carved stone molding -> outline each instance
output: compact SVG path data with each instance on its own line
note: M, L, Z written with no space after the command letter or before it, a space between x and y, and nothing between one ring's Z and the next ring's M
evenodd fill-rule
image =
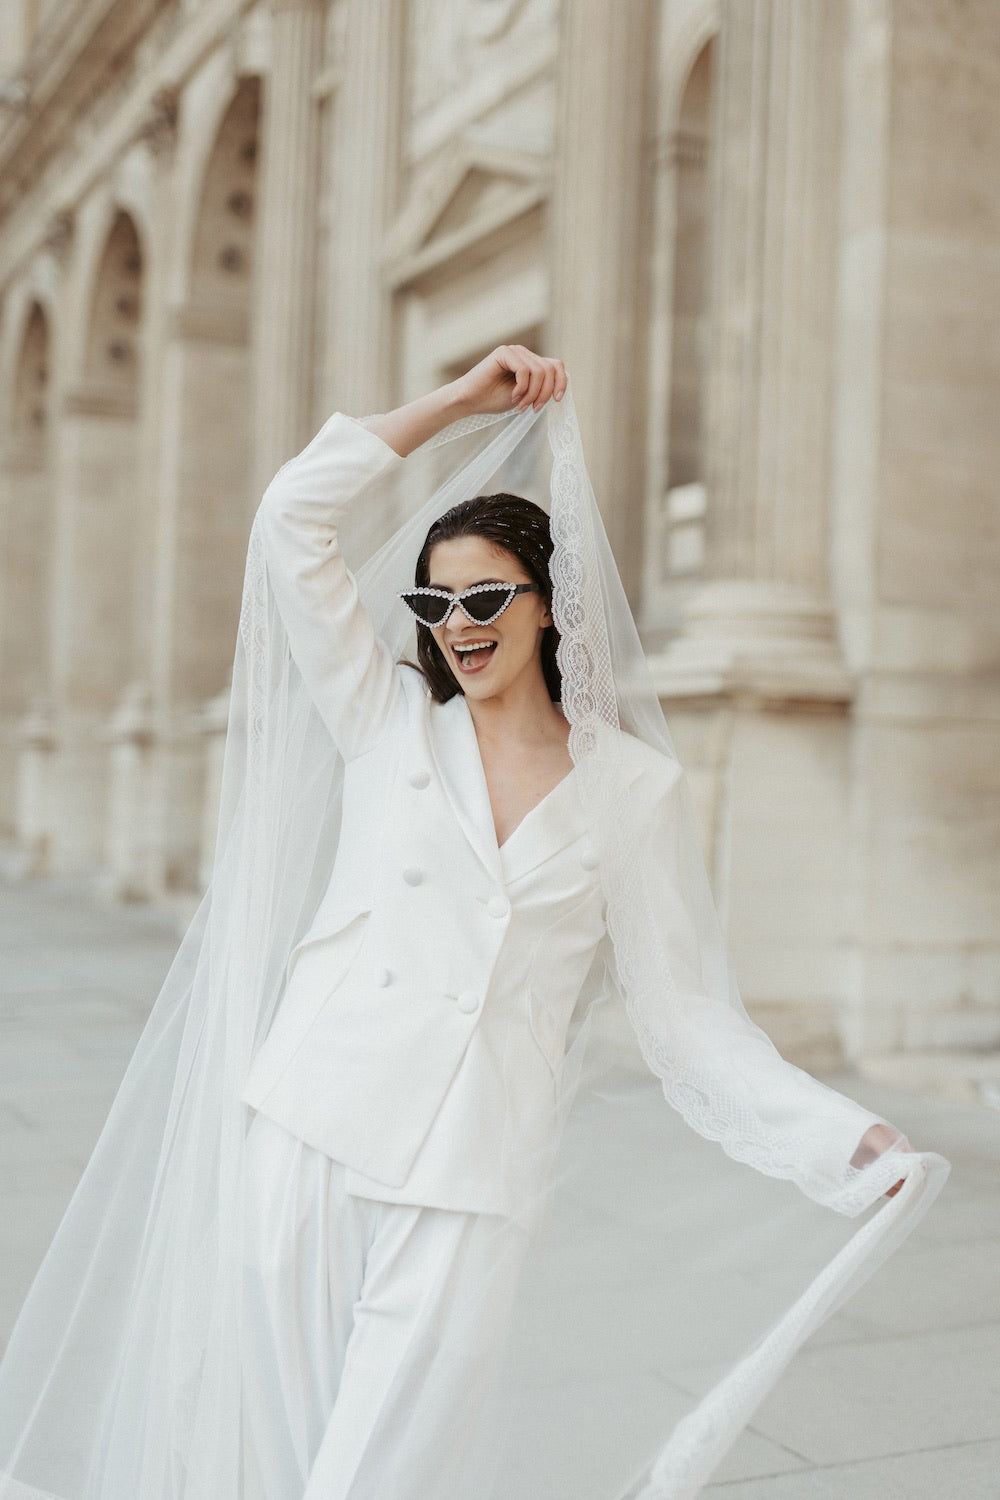
M384 263L387 282L397 289L404 286L530 213L545 202L551 189L548 162L527 153L499 152L487 147L463 143L426 178L386 237Z
M135 51L169 7L169 0L78 0L54 8L29 58L22 81L28 94L24 104L6 111L5 128L0 134L0 220L38 182L48 163L63 149L67 140L107 119L136 83Z
M75 228L75 216L72 210L62 208L53 215L43 240L43 247L52 253L60 264L65 263L72 244Z
M733 580L705 583L687 604L683 631L662 654L650 658L651 671L661 700L674 702L715 697L749 698L774 707L809 703L835 710L846 708L855 697L856 683L844 664L829 601L804 589L767 581Z
M139 130L139 139L144 140L154 157L171 157L177 137L179 106L177 90L163 88L157 91L151 101L149 111Z

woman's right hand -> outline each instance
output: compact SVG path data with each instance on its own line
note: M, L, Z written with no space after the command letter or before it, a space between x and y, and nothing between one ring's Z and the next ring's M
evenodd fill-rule
M454 382L455 394L463 409L470 414L507 412L516 406L522 412L529 407L540 410L550 398L560 401L567 387L567 377L562 361L540 356L522 346L504 345L494 350L463 376Z
M884 1123L876 1123L869 1127L862 1138L850 1162L851 1166L861 1169L869 1165L892 1147L912 1155L913 1149L906 1137L892 1126ZM904 1185L904 1178L899 1180L887 1190L885 1196L890 1198L896 1195Z

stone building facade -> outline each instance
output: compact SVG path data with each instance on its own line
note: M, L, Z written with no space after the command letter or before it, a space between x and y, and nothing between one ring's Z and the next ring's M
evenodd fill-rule
M500 342L522 341L564 356L573 378L592 472L681 756L692 773L711 873L749 1006L790 1054L816 1066L848 1059L873 1067L1000 1047L1000 753L1000 611L996 608L1000 525L1000 35L991 0L386 0L4 0L0 43L0 825L21 870L87 873L112 897L153 898L197 892L207 877L245 540L262 486L335 407L360 414L418 394ZM392 518L367 515L351 523L376 535Z

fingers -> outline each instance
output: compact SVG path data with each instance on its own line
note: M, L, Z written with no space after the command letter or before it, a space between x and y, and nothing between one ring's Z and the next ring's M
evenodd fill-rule
M513 371L515 378L511 401L522 412L535 403L543 376L543 362L536 356L521 346L507 346L505 350L508 367Z
M523 412L532 406L538 412L553 396L560 401L567 387L567 377L562 361L538 356L521 346L504 346L496 354L504 368L511 372L514 378L511 393L511 404Z
M521 351L517 346L503 346L496 351L496 357L501 366L512 374L514 378L511 393L511 404L520 406L527 389L530 371Z

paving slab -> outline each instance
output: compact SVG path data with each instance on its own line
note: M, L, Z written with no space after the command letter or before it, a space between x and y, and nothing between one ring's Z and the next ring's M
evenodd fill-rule
M1000 1440L942 1449L920 1449L909 1453L889 1455L872 1461L854 1462L743 1481L738 1479L711 1483L701 1492L706 1500L996 1500L1000 1490Z

